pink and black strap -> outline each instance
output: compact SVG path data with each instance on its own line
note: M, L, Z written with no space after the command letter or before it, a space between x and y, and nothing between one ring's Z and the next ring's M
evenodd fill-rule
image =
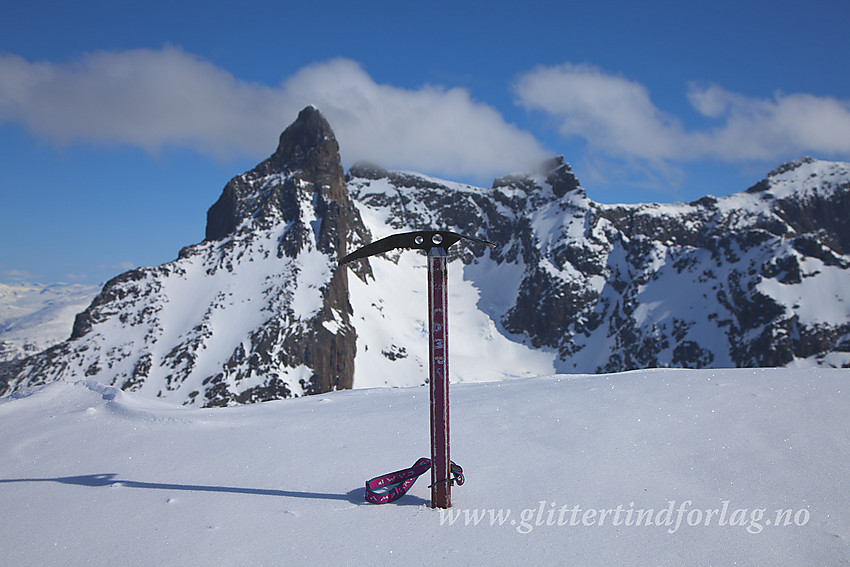
M411 467L376 477L366 482L365 499L369 502L380 504L392 502L404 495L420 476L429 470L431 466L431 459L422 457ZM457 483L459 486L464 484L463 468L451 461L451 478L441 482Z

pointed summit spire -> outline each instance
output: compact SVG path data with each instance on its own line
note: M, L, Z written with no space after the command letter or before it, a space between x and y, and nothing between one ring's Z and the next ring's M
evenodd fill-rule
M277 149L267 162L272 170L281 171L288 169L297 168L304 159L315 153L328 154L339 154L339 147L333 131L325 117L315 106L311 105L301 110L296 119L280 136Z
M315 106L308 106L301 111L295 121L284 130L280 136L278 146L274 153L251 171L233 178L225 187L219 199L207 212L206 240L219 240L234 232L243 221L250 220L267 224L283 220L293 220L298 213L296 192L299 188L308 187L322 194L323 200L345 202L349 200L344 183L344 175L339 155L339 145L327 120ZM281 174L289 180L282 184L272 184L262 181L275 174Z

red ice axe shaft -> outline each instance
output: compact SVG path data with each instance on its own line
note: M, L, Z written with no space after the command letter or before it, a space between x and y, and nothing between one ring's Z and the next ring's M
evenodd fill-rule
M447 508L451 506L450 455L449 442L449 398L448 353L447 286L447 271L446 252L441 248L432 248L428 254L429 345L430 389L430 433L432 466L431 471L431 507Z
M429 361L431 467L431 507L446 508L451 507L451 486L457 477L462 484L462 469L451 462L449 446L449 391L448 346L447 263L447 252L449 247L461 239L465 239L492 247L496 245L489 242L447 231L419 231L393 235L369 244L342 258L340 264L399 248L423 249L428 252L429 353ZM391 489L392 497L386 497L373 491L374 488L386 486L397 477L409 479L404 470L367 481L367 500L378 503L391 501L403 495L412 483Z

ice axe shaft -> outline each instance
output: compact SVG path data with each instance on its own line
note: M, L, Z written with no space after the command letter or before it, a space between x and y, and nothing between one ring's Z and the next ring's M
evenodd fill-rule
M450 457L449 438L449 391L447 289L447 269L446 254L443 248L432 248L428 255L429 345L430 430L432 468L431 473L431 507L447 508L451 506Z

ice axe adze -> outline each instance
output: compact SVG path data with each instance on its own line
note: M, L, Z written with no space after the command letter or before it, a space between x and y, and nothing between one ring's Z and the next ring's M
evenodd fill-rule
M400 248L421 249L428 253L428 283L430 394L431 459L419 459L412 467L372 479L366 483L366 499L371 502L382 503L393 501L405 493L418 476L431 468L431 507L447 508L451 507L451 485L455 482L463 484L462 469L451 461L449 452L448 351L447 275L447 254L449 247L462 239L493 247L493 243L448 231L436 231L430 230L395 234L366 245L341 259L340 265L359 259Z

